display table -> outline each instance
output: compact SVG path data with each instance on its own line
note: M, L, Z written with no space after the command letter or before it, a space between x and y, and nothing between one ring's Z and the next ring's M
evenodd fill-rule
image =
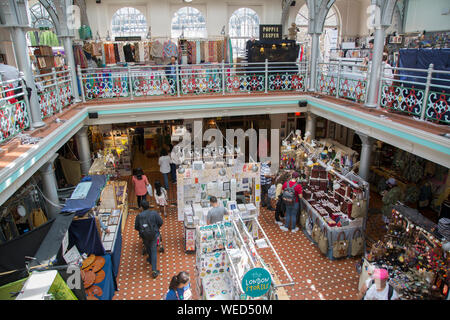
M113 297L117 288L114 271L113 268L114 268L112 259L112 255L108 254L102 257L105 258L105 264L102 269L105 273L105 277L103 281L98 284L95 285L99 286L102 290L102 296L98 296L96 297L100 300L112 300Z
M89 175L102 175L106 174L109 175L113 175L116 173L115 172L114 168L110 167L106 167L103 158L99 158L95 159L89 170Z
M326 256L330 259L334 261L333 254L333 244L337 241L338 237L341 233L345 233L345 238L340 240L348 240L349 245L348 246L347 257L351 257L351 241L355 233L358 229L364 235L363 226L363 218L356 219L349 222L349 225L340 227L330 227L325 221L319 213L312 207L308 201L302 199L302 208L305 209L308 215L308 219L305 230L303 230L306 236L312 241L313 241L311 237L312 226L317 221L319 225L321 230L326 230L326 235L328 239L328 251Z
M38 272L36 271L31 274L25 282L21 291L15 300L77 300L76 296L73 293L56 270L50 270L48 271Z

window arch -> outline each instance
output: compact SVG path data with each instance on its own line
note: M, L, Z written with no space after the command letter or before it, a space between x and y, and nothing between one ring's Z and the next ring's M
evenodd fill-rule
M30 12L31 23L33 28L40 29L40 31L31 31L27 32L29 41L32 46L41 45L48 45L54 47L60 46L60 42L55 32L56 28L54 22L51 17L46 8L39 2L30 7L29 13Z
M147 32L147 22L145 17L139 10L132 7L123 7L116 11L112 18L111 25L111 31L113 37L118 36L144 36Z
M35 28L55 29L53 21L44 6L39 2L38 2L30 8L30 14L32 26Z
M323 32L320 37L320 48L322 60L327 61L329 60L331 49L337 48L339 33L340 24L339 19L338 13L334 5L330 9L325 19L324 25ZM297 14L295 22L299 31L297 34L297 40L301 42L306 42L311 44L311 38L308 33L309 15L309 9L305 3L299 10Z
M246 50L246 43L250 38L259 38L259 27L260 21L259 17L255 11L249 8L241 8L232 13L229 22L229 33L232 45L233 51L233 57L241 57L245 56Z
M183 7L178 10L174 15L172 19L171 28L171 38L177 38L183 35L186 38L206 38L207 36L206 21L202 13L198 9L191 7Z

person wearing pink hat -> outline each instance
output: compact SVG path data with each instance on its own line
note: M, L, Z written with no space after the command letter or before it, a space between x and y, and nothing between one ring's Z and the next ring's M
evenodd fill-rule
M365 284L362 287L359 294L362 300L399 300L398 294L396 291L388 282L389 275L387 269L375 269L373 273L371 278L367 280Z

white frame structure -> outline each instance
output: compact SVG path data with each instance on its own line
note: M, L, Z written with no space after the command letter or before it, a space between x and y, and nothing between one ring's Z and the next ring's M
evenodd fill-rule
M207 31L206 20L201 11L193 7L186 6L179 9L175 12L172 18L171 27L171 38L177 38L181 37L186 38L207 39Z
M328 30L337 29L338 42L339 42L340 28L340 21L338 12L336 7L333 5L330 9L327 15L324 23L323 32L320 37L320 48L321 56L323 61L327 61L330 55L330 51L325 52L325 39ZM299 31L297 34L297 41L311 45L311 37L308 33L309 17L309 9L305 3L299 10L295 18L295 22Z
M258 39L259 37L259 31L260 19L257 13L253 9L244 7L238 9L234 11L229 20L229 33L232 45L233 51L233 58L238 57L244 57L245 55L246 45L247 41L253 38Z
M146 36L148 28L148 24L145 16L142 12L137 9L133 7L122 7L115 12L111 20L111 31L112 37L123 36Z

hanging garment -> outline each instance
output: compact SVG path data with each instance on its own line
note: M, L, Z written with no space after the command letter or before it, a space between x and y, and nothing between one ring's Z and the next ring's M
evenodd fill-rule
M134 43L134 60L135 62L139 62L140 60L140 56L139 43L135 42L137 43Z
M139 53L139 60L137 61L141 62L145 62L145 44L144 42L140 42L139 45L139 51L138 49Z
M114 45L114 49L115 59L116 63L120 61L120 57L119 52L118 45L116 42Z
M163 48L163 52L164 58L169 58L173 56L175 56L175 58L178 54L177 45L171 41L169 40L165 42Z
M124 44L124 49L125 61L128 62L134 62L134 59L131 45L130 44L126 44L125 46Z
M222 39L221 41L217 41L217 62L221 63L224 59L224 54L223 49L224 51L224 45Z
M92 43L88 42L86 42L83 46L83 50L87 52L92 56L93 54L93 47Z
M199 64L201 63L201 42L199 41L197 41L195 42L196 46L196 63Z
M119 45L119 54L120 62L126 62L125 58L124 49L123 50L124 45L125 44L121 43Z
M201 53L200 62L202 63L206 61L205 58L205 43L204 41L200 41L200 55Z
M233 49L232 45L231 38L228 38L228 43L229 55L228 53L229 57L229 62L233 62Z
M38 209L34 209L32 212L32 223L34 228L36 228L43 224L47 222L47 218L41 208Z
M187 43L187 58L188 64L192 64L192 43L193 42L189 41Z
M157 58L162 58L163 56L163 45L157 39L156 41L152 43L151 52L150 52L152 57Z
M191 43L192 58L191 56L192 64L197 64L197 60L196 47L196 43L197 42L193 41Z
M96 56L101 56L102 54L102 47L101 43L93 43L93 55Z
M150 42L146 42L144 48L144 60L147 62L151 60L150 56L151 44Z

